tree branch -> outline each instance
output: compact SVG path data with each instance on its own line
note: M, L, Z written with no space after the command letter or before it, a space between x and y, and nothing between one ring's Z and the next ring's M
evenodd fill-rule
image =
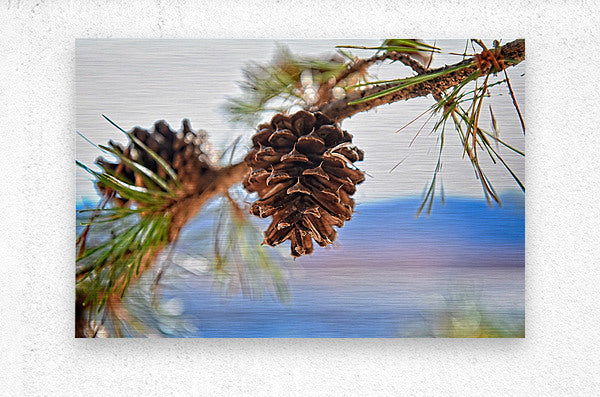
M203 206L216 195L221 194L228 196L228 188L241 181L250 168L245 163L241 162L217 170L213 179L201 192L183 197L167 210L172 216L167 242L172 243L177 239L181 230L190 219L194 217ZM85 315L86 309L84 303L86 299L86 292L76 289L76 319L75 334L77 338L88 337L92 332L88 319ZM129 284L134 285L146 270L152 266L160 253L167 245L161 245L148 251L142 260L138 273L132 277ZM119 310L122 296L126 284L121 280L116 284L122 286L109 293L108 300L111 304L106 310ZM95 268L91 267L77 272L76 281L80 280Z
M349 105L348 103L394 86L388 85L378 86L347 97L342 99L330 102L317 109L338 122L357 113L369 110L377 106L431 94L435 95L459 84L478 68L473 66L421 83L416 84L405 89L361 104ZM178 235L180 229L200 208L205 202L216 194L226 192L229 187L241 181L248 170L247 166L243 162L222 169L215 180L203 194L182 201L179 205L183 208L175 223ZM416 70L422 70L424 75L438 72L444 69L451 68L473 62L475 58L470 58L454 65L427 71L416 61L405 54L392 52L376 56L355 64L347 70L351 73L358 69L386 59L402 62ZM501 49L501 55L510 66L518 64L525 59L525 42L521 38L504 45Z
M375 64L387 60L391 60L392 62L399 61L412 68L418 73L422 73L425 69L420 63L405 53L395 52L394 51L375 55L370 58L364 59L358 59L353 62L348 64L347 68L344 70L337 76L329 81L325 82L319 87L318 93L319 101L313 105L319 107L323 106L332 100L332 89L339 83L353 74L360 73Z
M459 84L463 81L470 75L477 70L477 66L471 66L424 82L415 84L406 88L378 98L362 103L351 105L349 103L366 97L396 86L398 84L391 84L381 85L359 92L352 93L342 99L330 102L319 107L318 110L337 122L352 116L357 113L367 111L378 106L422 96L439 93L455 86ZM507 66L513 66L525 59L525 43L523 39L519 39L508 43L501 48L501 57L506 60ZM470 58L453 65L427 71L418 75L426 75L436 73L447 69L469 64L474 62L476 58Z
M184 198L176 203L170 211L173 215L169 235L169 242L176 240L182 227L193 217L195 216L204 204L216 195L221 194L226 194L229 188L235 184L242 181L244 175L248 172L249 168L243 161L220 169L218 170L215 179L201 193Z

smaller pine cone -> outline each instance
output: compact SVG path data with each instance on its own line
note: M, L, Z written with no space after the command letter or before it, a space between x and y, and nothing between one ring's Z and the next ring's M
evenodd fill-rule
M175 172L185 191L190 191L198 188L204 178L214 170L206 154L201 148L206 141L206 135L202 130L197 133L193 132L188 119L183 119L181 132L173 131L165 121L157 121L152 132L136 126L130 133L133 135L164 160ZM172 185L173 184L164 168L158 164L146 150L132 141L126 148L110 140L109 145L129 159L149 169ZM95 162L107 173L113 175L125 182L136 186L148 188L141 176L126 164L122 162L112 163L99 156ZM114 195L113 202L117 205L123 207L130 205L130 200ZM108 195L112 193L110 189L104 186L99 182L97 186L101 194Z
M354 201L350 196L355 193L355 185L364 181L364 173L350 165L355 162L363 160L363 152L352 144L352 136L320 112L300 111L290 116L276 114L269 123L261 124L252 139L254 145L244 160L251 169L242 183L247 191L258 193L259 199L251 205L250 213L263 218L272 216L272 221L265 234L264 244L275 246L287 240L291 240L291 255L296 257L313 252L313 240L322 247L332 243L337 236L333 226L341 227L353 215Z

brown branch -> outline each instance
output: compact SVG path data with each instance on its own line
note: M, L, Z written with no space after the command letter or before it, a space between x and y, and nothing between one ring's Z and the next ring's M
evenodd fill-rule
M322 112L337 122L352 116L357 113L367 111L375 107L382 105L436 93L442 92L459 84L463 81L470 75L477 70L477 66L470 66L444 75L406 88L378 98L362 103L351 105L349 103L366 97L396 86L396 84L379 85L375 87L359 92L352 93L342 99L330 102L317 109ZM508 66L516 65L525 59L525 43L523 39L518 39L501 47L501 57L505 59ZM470 58L453 65L431 70L420 74L421 75L433 74L447 69L469 64L475 62L475 58Z
M182 227L194 216L195 216L204 204L216 195L221 194L226 194L229 188L242 180L245 174L249 171L249 167L243 162L219 169L213 180L201 193L187 197L177 202L170 211L173 215L171 226L169 233L169 242L173 242L177 238Z
M222 168L216 171L211 183L199 193L190 195L181 199L167 211L173 215L169 229L168 242L172 243L177 239L181 230L188 221L197 214L204 204L218 194L226 195L229 188L240 181L250 168L243 162ZM87 309L84 304L86 297L84 292L76 290L76 311L75 334L78 338L89 336L93 333L86 315ZM135 284L144 272L152 266L159 254L167 245L160 245L148 251L142 260L139 271L130 281L131 285ZM112 304L108 310L119 310L125 283L121 280L115 284L122 286L109 293L108 300ZM76 281L81 279L94 268L81 271L76 274ZM102 295L98 298L102 300Z
M348 64L347 68L342 71L339 75L329 81L325 82L319 87L318 93L319 101L313 106L320 107L330 102L332 98L332 90L335 86L355 73L360 73L375 64L387 60L391 60L392 62L399 61L412 68L418 73L424 72L425 68L417 61L405 53L395 52L383 52L385 53L375 55L370 58L364 59L360 59Z

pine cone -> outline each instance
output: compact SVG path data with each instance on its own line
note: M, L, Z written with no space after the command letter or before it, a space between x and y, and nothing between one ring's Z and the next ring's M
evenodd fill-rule
M363 159L363 152L351 144L353 137L320 112L300 111L290 116L276 114L269 123L259 125L258 132L252 137L253 147L244 160L251 169L242 183L247 191L258 193L259 199L251 205L250 212L262 218L273 216L272 222L265 233L264 243L273 247L287 240L291 240L291 255L296 257L313 252L313 239L322 247L332 243L337 235L332 226L341 227L352 215L355 201L349 196L355 193L355 185L365 180L363 172L349 165Z
M182 123L182 131L178 132L171 130L168 124L162 120L155 123L153 132L137 127L130 132L150 149L164 159L175 172L185 191L190 192L202 185L202 181L211 178L205 178L206 174L214 171L207 156L201 149L207 137L203 131L196 133L192 131L189 120L184 119ZM160 166L145 149L132 142L125 148L121 145L110 140L109 146L123 154L128 158L149 169L172 185L174 185L164 168ZM140 175L123 162L112 163L99 156L95 162L107 173L113 175L127 183L137 186L148 188ZM112 198L115 204L122 207L130 205L130 200L116 196ZM97 186L102 194L112 194L111 190L99 182Z

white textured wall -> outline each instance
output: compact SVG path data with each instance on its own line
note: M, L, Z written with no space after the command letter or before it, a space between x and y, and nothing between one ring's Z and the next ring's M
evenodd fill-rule
M600 391L597 369L600 365L598 300L600 283L598 246L600 175L597 47L600 38L598 6L592 1L544 2L532 7L529 1L491 2L438 1L409 6L402 1L293 1L262 1L259 7L232 1L211 2L139 1L3 1L0 5L0 108L2 155L0 159L1 200L0 247L0 394L12 395L308 395L452 394L457 395L597 395ZM74 39L78 37L188 37L318 37L463 37L476 35L484 38L498 35L527 38L527 256L527 339L519 340L77 340L73 339L74 212Z

